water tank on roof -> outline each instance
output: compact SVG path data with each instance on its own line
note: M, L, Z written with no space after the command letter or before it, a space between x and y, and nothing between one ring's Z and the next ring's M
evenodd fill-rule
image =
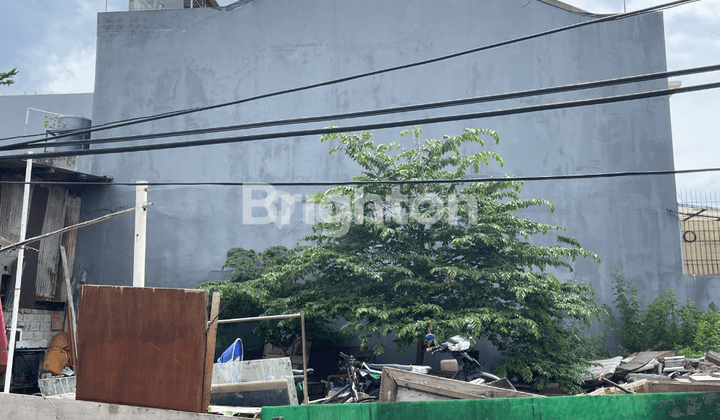
M60 118L58 131L61 133L65 131L70 131L79 129L88 128L92 125L90 120L81 116L62 116ZM62 138L57 140L61 142L72 141L86 140L90 138L90 133L84 133ZM76 150L85 148L89 148L86 146L78 145L76 146L66 146L56 147L54 151L61 151Z

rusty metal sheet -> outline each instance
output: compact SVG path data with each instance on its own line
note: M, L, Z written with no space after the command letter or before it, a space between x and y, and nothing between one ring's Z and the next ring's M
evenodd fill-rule
M206 291L198 290L96 286L82 287L79 304L78 323L78 355L76 399L81 400L195 412L203 412L202 402L206 337L208 295Z

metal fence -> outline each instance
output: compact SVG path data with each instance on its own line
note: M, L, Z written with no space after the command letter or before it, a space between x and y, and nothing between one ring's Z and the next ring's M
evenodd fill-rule
M684 267L685 274L696 275L720 275L720 203L716 194L704 192L678 191L678 210Z

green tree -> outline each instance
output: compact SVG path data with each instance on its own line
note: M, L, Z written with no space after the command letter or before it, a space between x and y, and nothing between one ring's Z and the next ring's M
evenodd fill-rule
M271 273L289 263L300 248L290 250L282 246L273 246L261 252L240 248L228 250L226 264L221 268L230 270L230 281L211 280L201 283L196 287L221 293L222 318L239 318L260 316L267 312L267 302L288 297L296 288L270 282L252 293L248 293L243 283L252 280L257 280L267 273ZM262 322L254 331L257 336L264 337L264 341L285 351L301 336L301 328L298 319L287 319ZM329 324L328 319L315 316L306 316L306 327L308 339L320 338L335 341L340 336ZM218 331L221 338L218 344L224 340L229 331L221 325Z
M17 68L14 68L7 72L0 72L0 85L10 85L14 83L13 77L18 74L18 72Z
M365 345L373 336L385 337L395 333L394 342L403 347L419 341L430 329L440 340L469 329L472 336L487 339L502 352L499 372L541 387L558 380L565 390L578 391L586 355L577 332L601 312L592 298L592 288L571 281L561 282L548 269L557 268L572 270L571 262L579 257L599 258L581 247L575 239L557 234L565 228L521 218L515 212L537 206L555 207L545 199L520 199L521 183L508 177L498 182L474 183L457 182L469 172L479 173L481 166L504 163L498 153L482 149L485 137L499 143L498 133L487 129L466 129L462 134L421 141L419 127L401 134L413 136L415 146L406 150L397 143L375 144L370 133L329 135L322 138L322 142L336 142L330 153L342 153L358 164L362 172L353 181L384 181L355 187L339 186L311 197L326 213L324 221L314 224L313 234L305 237L289 263L274 266L259 277L236 284L237 289L262 302L268 314L303 310L317 319L344 319L343 331L357 335ZM554 234L557 244L545 246L532 245L527 239L536 234ZM474 148L479 151L464 156L460 148ZM383 342L374 348L377 353L383 352ZM451 180L446 182L422 182L430 180Z

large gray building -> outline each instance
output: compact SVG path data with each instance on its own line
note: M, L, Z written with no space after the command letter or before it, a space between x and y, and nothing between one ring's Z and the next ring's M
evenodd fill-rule
M92 112L93 125L225 102L426 59L593 19L593 15L554 0L348 1L243 0L226 7L107 13L98 14L96 78ZM657 72L667 70L662 16L659 12L589 26L439 62L329 86L93 134L97 137L151 133L356 111L516 91ZM529 217L566 226L568 233L602 258L601 265L589 260L575 262L577 280L592 283L602 304L612 301L610 285L615 268L638 284L641 299L654 297L658 292L672 287L680 298L690 297L702 306L720 298L710 278L684 276L682 262L674 178L663 176L532 182L524 188L524 196L550 199L557 207L555 214L541 208L527 213ZM674 169L668 97L423 126L425 136L460 133L466 126L496 129L502 141L489 147L504 156L505 166L482 169L487 174L542 175ZM238 246L260 250L276 244L291 247L311 229L298 205L283 224L247 225L242 187L204 186L151 186L149 197L155 205L148 214L147 286L193 287L200 281L219 277L227 250ZM189 182L224 181L257 183L348 180L359 170L348 161L328 154L329 145L319 143L317 136L144 152L81 157L80 171L112 176L116 182ZM75 275L85 270L91 283L126 285L132 283L133 219L127 216L79 231ZM338 125L490 110L667 88L667 79L642 83L432 111L332 122ZM109 186L84 192L82 220L134 205L135 193L133 187ZM383 142L399 139L399 129L376 130L374 139ZM286 193L304 196L318 188L283 188ZM285 130L323 126L316 124L279 128ZM201 137L236 135L224 133Z

